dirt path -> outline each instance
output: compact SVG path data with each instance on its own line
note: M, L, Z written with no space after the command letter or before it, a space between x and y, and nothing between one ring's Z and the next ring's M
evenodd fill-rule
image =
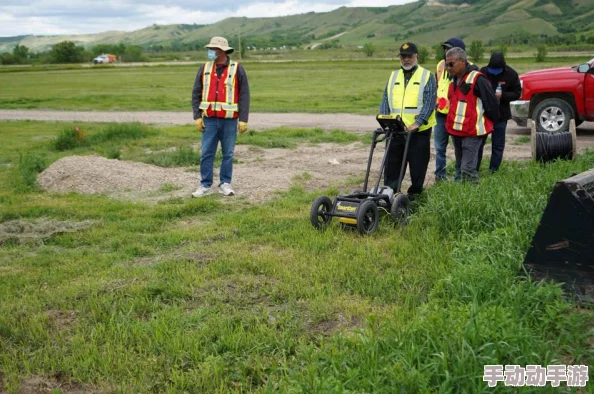
M302 145L294 149L264 149L251 146L238 145L235 156L238 162L234 167L233 183L239 199L258 202L272 198L278 190L288 190L291 184L298 183L309 189L321 189L332 185L339 186L363 177L370 147L360 142L347 145L333 144ZM39 176L40 185L47 190L88 194L103 194L118 198L153 202L174 197L189 198L190 193L198 186L198 176L195 170L190 172L180 168L166 169L146 164L121 160L111 160L96 156L70 156L55 162ZM99 122L122 122L139 121L154 124L192 124L191 114L178 112L79 112L20 110L0 110L0 120L25 120ZM340 129L358 133L369 132L377 127L374 116L342 114L273 114L255 113L250 116L250 128L260 130L284 126L302 128ZM504 160L522 160L531 158L530 142L520 142L521 135L530 135L529 128L518 128L514 121L509 122ZM585 122L578 131L578 151L594 147L594 122ZM433 151L426 179L427 187L433 183L434 158ZM374 169L375 173L384 149L381 143L375 153ZM448 160L454 160L451 144L448 148ZM488 163L489 149L487 145L484 162ZM405 179L403 188L408 187L409 180ZM199 143L194 147L199 150Z

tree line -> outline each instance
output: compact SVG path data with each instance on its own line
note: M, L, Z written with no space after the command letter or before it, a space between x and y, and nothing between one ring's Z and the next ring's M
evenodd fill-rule
M107 53L116 55L119 61L132 62L145 61L146 57L143 50L140 46L120 44L101 44L94 46L89 50L71 41L63 41L53 45L49 51L45 52L34 52L24 45L16 45L11 52L5 52L0 55L0 63L4 65L24 64L79 63L89 62L95 57L101 54Z

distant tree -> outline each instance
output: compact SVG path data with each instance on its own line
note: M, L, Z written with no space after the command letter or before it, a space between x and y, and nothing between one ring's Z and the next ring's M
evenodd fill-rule
M537 51L535 56L537 62L544 62L548 53L547 48L545 44L540 44L542 45L537 46Z
M0 63L4 65L9 65L18 64L18 59L12 54L8 52L5 52L0 55Z
M29 48L23 45L16 45L13 49L12 55L21 63L25 62L27 58L28 60L29 54Z
M83 57L85 52L84 48L81 46L76 46L73 42L69 41L63 41L52 46L50 53L52 59L54 63L78 63L84 61Z
M485 50L484 46L482 41L480 41L474 40L476 41L472 41L470 46L467 50L467 55L471 58L473 62L479 62L482 60Z
M503 43L498 46L498 50L503 53L504 57L508 56L507 55L508 49L508 45L505 43Z
M130 46L127 46L124 52L121 56L122 61L131 62L137 62L146 60L141 47L133 45L128 45Z
M444 55L444 50L441 43L436 43L432 48L434 52L435 60L439 61L443 59Z
M419 63L423 63L429 59L429 49L428 49L425 47L419 47L418 52L418 61Z
M369 42L363 45L363 51L367 56L368 57L372 57L375 52L376 52L376 48L373 43Z
M93 46L91 50L92 55L95 56L103 54L113 54L120 55L124 52L125 48L121 48L120 45L108 44L99 44L94 46Z

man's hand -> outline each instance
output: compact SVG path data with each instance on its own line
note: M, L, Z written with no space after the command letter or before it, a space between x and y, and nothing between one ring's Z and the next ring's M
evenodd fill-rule
M202 117L199 118L195 120L196 129L202 132L205 130L205 125L203 120Z
M496 92L495 95L497 99L501 99L502 95L502 92Z
M411 124L411 125L407 127L407 131L410 133L411 132L417 131L419 128L419 126L415 123Z
M239 121L238 124L238 132L241 134L245 133L248 129L248 123L246 122Z

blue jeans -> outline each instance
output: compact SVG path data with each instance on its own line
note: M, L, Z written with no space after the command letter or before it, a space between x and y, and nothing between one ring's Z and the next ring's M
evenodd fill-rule
M213 118L205 117L204 119L205 129L202 134L202 144L200 164L201 184L204 187L211 187L213 183L213 166L218 143L220 140L223 157L219 175L220 179L220 183L231 183L232 177L233 158L237 132L238 119Z
M446 179L446 151L449 139L449 135L447 132L445 127L446 115L436 112L436 124L433 128L434 138L434 147L435 151L436 161L435 177L439 179Z
M491 134L492 144L492 150L489 168L490 172L494 172L498 170L501 164L503 158L503 154L505 146L505 142L507 121L503 120L494 124L494 129ZM480 148L477 167L477 172L480 168L481 162L483 154L483 150L485 143L484 141Z

